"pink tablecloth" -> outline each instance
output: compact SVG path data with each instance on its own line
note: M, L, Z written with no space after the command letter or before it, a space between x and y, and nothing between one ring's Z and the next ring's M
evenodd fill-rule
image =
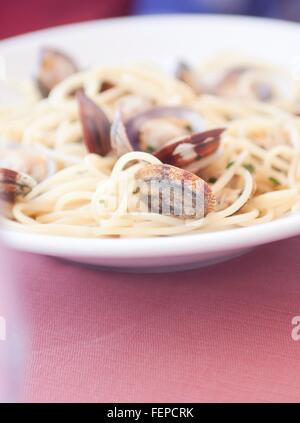
M226 263L194 271L156 275L122 274L98 271L49 258L10 252L8 261L15 266L15 278L22 286L23 315L31 329L31 341L28 346L23 397L26 401L123 401L170 401L204 402L239 401L300 401L300 341L294 341L291 336L293 316L300 315L300 237L260 248L247 255Z

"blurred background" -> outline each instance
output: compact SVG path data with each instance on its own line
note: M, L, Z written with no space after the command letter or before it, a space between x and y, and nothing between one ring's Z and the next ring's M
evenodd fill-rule
M0 39L30 31L63 24L95 19L138 14L183 13L208 13L237 14L268 17L300 21L300 0L88 0L84 1L78 0L26 0L14 0L9 2L1 2L0 25Z

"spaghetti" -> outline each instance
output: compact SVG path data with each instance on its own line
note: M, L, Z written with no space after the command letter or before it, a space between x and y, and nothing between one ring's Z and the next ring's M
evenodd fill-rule
M23 103L17 106L0 107L0 166L30 175L36 183L26 195L16 195L4 223L9 228L37 233L81 237L135 237L166 236L213 231L264 223L300 210L300 119L297 114L300 90L296 83L282 70L257 63L218 59L197 70L182 65L177 78L147 66L103 66L87 71L74 73L54 87L47 98L41 98L34 84L28 85ZM178 175L196 174L214 198L214 209L197 217L181 216L151 210L141 201L136 175L147 166L163 170L170 165L180 168ZM89 143L96 143L97 127L103 140L101 120L82 121L78 99L79 91L96 107L100 108L109 123L114 122L110 135L113 147L104 155L92 153L84 139L89 136ZM8 189L5 177L1 183L2 190ZM96 128L89 134L84 133L91 125Z

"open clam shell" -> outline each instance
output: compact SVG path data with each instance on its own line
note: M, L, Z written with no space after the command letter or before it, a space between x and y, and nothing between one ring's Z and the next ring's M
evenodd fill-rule
M103 110L88 97L86 95L82 89L81 89L76 92L76 98L78 102L79 112L83 134L83 139L88 151L105 157L111 150L110 131L110 123Z
M210 187L206 182L196 175L188 171L172 166L163 164L161 165L147 165L137 172L136 176L139 186L140 198L143 204L147 206L148 212L156 213L173 216L183 219L202 218L215 209L216 201L214 195Z
M14 171L14 170L4 168L0 168L0 199L6 202L13 203L18 196L24 196L29 193L36 184L36 182L33 178L26 174Z
M57 49L45 47L41 50L40 65L39 71L36 79L38 87L43 97L47 97L52 89L59 83L71 75L79 70L77 65L72 58L63 52Z
M153 154L164 163L179 167L183 167L212 154L217 150L220 144L220 138L225 129L222 128L215 129L190 135L179 140L166 145Z

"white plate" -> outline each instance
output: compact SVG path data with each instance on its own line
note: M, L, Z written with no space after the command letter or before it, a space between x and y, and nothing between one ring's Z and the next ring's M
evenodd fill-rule
M33 75L35 71L39 48L45 45L56 46L66 50L80 61L83 67L99 63L115 63L144 60L158 63L168 68L178 60L183 58L195 63L214 53L225 50L285 65L291 67L300 62L299 51L300 26L290 23L253 18L185 15L164 16L156 17L125 18L72 25L37 32L0 42L0 56L4 57L7 63L7 71L10 77L21 77ZM144 271L156 271L198 267L215 263L239 255L256 246L300 234L300 213L267 224L206 234L181 236L169 238L131 239L85 239L37 235L12 232L3 232L3 237L9 246L18 250L65 258L79 262L113 268Z

